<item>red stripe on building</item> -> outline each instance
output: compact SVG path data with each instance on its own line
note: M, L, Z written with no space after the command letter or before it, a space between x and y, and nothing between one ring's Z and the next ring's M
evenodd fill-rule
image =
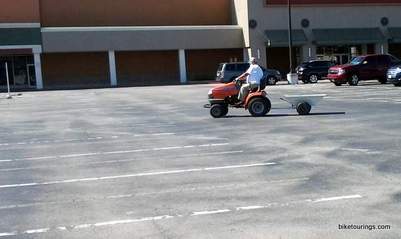
M335 5L342 4L401 4L401 0L291 0L292 4L299 5L318 4L316 5L333 4L337 4ZM288 0L266 0L266 4L269 5L283 5L288 3Z

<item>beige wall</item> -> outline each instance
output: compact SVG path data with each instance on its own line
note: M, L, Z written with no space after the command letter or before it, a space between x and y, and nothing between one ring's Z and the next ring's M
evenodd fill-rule
M42 54L42 67L44 83L44 88L73 87L86 87L105 86L109 86L110 84L109 78L108 61L107 53L51 53L51 54Z
M42 35L43 47L45 52L58 52L107 51L111 49L118 51L166 50L189 49L210 49L233 48L243 48L243 40L242 29L237 26L180 26L178 27L98 27L94 29L70 28L42 28Z
M135 52L116 52L116 62L118 85L124 86L149 85L155 85L178 84L180 83L179 76L178 51L137 51Z
M39 0L0 0L0 23L40 23L39 4Z
M241 26L243 30L244 39L245 47L249 47L250 44L249 39L249 15L248 11L249 9L248 4L249 6L249 0L232 0L232 11L233 23Z
M41 0L41 12L42 24L45 26L150 26L173 25L227 25L231 23L230 0L145 0L65 0L59 1L53 0Z

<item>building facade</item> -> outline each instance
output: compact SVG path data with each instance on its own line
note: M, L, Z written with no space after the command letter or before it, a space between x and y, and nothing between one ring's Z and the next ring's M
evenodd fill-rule
M294 49L293 61L298 63L312 59L322 59L333 60L340 64L346 63L355 55L379 53L389 53L401 58L401 23L398 19L401 11L401 0L291 0L293 5L292 10L292 18ZM249 47L253 50L252 54L260 56L262 62L269 67L278 69L284 73L289 71L288 48L288 15L287 0L248 0L248 21L252 22L249 32Z
M0 88L6 85L6 62L11 87L38 89L152 85L185 83L189 81L209 80L214 78L219 62L240 61L247 60L251 55L259 58L262 65L278 69L284 73L289 70L288 62L287 9L285 0L171 0L167 1L151 0L146 1L138 0L73 0L65 1L43 0L0 0ZM310 59L332 59L342 63L347 61L354 55L372 53L391 53L401 58L401 22L397 20L401 11L401 0L350 0L346 1L332 0L293 0L294 59L297 63Z

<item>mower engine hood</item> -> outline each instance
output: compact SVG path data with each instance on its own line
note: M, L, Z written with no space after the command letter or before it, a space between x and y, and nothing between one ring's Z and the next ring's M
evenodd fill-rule
M233 82L230 83L216 86L211 91L215 99L216 98L224 99L227 97L237 95L239 91L237 88L235 83Z

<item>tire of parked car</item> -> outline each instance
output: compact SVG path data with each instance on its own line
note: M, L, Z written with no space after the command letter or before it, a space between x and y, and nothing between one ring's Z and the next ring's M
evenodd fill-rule
M357 86L359 83L359 76L357 74L353 74L353 76L352 74L348 82L349 84L349 85L353 86Z
M334 82L335 86L342 86L342 83L336 82Z
M314 83L318 83L319 79L319 76L315 74L311 74L308 78L309 83L316 84Z
M267 84L270 85L276 85L277 81L277 79L275 77L271 76L267 78Z
M305 102L301 103L300 102L297 106L297 111L299 114L300 115L308 115L310 112L312 108L312 107L309 103Z
M399 87L401 87L401 83L395 83L394 86Z
M220 118L226 116L228 112L228 106L223 104L214 104L210 109L210 113L213 118Z

